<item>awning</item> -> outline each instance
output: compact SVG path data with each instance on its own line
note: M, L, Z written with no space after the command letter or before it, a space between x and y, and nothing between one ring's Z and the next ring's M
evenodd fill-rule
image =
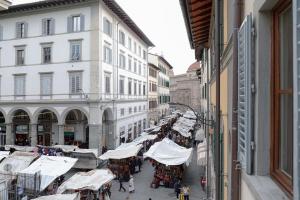
M197 164L200 165L206 165L206 154L207 148L206 141L203 142L199 144L198 143L197 150Z
M157 138L157 135L142 134L142 135L133 140L133 142L134 142L138 144L142 144L144 142L148 140L153 140Z
M66 181L58 188L57 193L63 193L66 191L83 190L87 190L98 191L104 184L108 183L114 179L115 175L108 169L96 169L88 172L79 172L74 175L69 179Z
M118 148L114 150L110 150L105 153L99 157L101 160L116 159L123 159L131 157L133 157L137 156L138 152L141 150L142 146L140 143L140 145L136 145L136 143L123 143L123 144L118 147Z
M71 152L79 148L78 146L72 145L54 145L53 148L60 149L64 152Z
M79 193L74 193L72 194L58 194L46 196L41 196L37 198L31 200L80 200L80 196Z
M148 157L153 159L160 163L167 165L167 166L172 165L179 165L184 164L188 165L191 161L192 155L192 148L187 149L187 148L178 145L171 140L167 138L166 138L161 141L162 142L157 142L153 145L151 147L144 155L145 158Z
M27 152L33 152L36 148L37 147L25 146L11 145L5 145L5 150L9 151L12 147L13 148L18 151Z
M54 180L60 176L65 174L66 173L74 166L78 159L66 157L52 156L41 156L41 157L30 165L30 166L23 170L19 172L20 176L18 176L18 184L23 183L25 183L25 185L20 185L24 188L29 189L33 189L33 184L27 183L29 182L21 179L27 178L31 175L39 174L41 177L40 187L40 191L42 191L48 187Z

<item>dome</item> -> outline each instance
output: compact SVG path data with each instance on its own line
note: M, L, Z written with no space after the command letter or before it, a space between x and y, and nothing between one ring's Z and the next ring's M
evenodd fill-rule
M188 69L187 72L192 71L194 71L200 68L200 62L196 62L192 64L191 64Z

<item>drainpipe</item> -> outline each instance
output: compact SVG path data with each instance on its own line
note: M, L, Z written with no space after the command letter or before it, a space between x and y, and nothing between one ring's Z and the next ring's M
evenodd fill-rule
M220 4L220 0L216 0L215 3L215 58L215 64L216 84L216 124L215 131L216 137L215 152L216 158L215 156L216 172L216 198L217 200L221 200L221 173L220 152Z
M231 186L230 190L231 194L231 199L234 200L239 200L240 198L240 170L237 151L238 153L238 31L241 24L241 0L234 0L233 8L234 12L233 33L233 63L232 82L233 80L232 87L232 136L231 161Z
M210 126L206 125L206 129L207 149L207 174L206 178L207 184L206 182L207 187L206 196L207 194L207 199L211 198L210 197L210 182L211 184L210 175L210 141L209 142L210 136L209 131L209 127ZM209 104L210 99L209 96L209 69L208 58L209 60L208 53L208 49L206 49L206 64L207 69L206 74L207 72L206 89L206 98L207 104L206 115L206 119L209 120L209 111L210 113Z

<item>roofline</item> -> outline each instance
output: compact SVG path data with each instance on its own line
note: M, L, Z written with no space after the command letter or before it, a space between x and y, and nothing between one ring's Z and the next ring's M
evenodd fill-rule
M22 12L25 11L30 11L42 9L51 7L60 6L85 2L95 2L95 0L46 0L42 1L34 2L22 4L10 6L7 10L0 11L0 16L3 15ZM108 8L122 20L138 37L148 45L148 47L153 47L154 45L150 40L135 23L128 15L119 5L115 0L102 0Z
M186 0L179 0L180 2L182 13L184 20L187 33L188 36L191 49L195 49L192 37L192 34L191 29L192 31L190 24L190 19L187 9L188 9L187 2Z
M173 66L163 57L159 55L151 53L149 53L149 54L159 57L162 61L163 59L163 63L164 62L168 65L170 69L173 69Z
M160 71L159 67L158 67L152 63L148 62L148 65L154 68L158 71Z

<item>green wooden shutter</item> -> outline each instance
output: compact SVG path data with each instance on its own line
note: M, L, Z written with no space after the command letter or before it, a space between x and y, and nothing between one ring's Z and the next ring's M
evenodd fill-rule
M252 15L248 15L245 19L238 33L238 158L242 166L248 174L252 173L252 145L252 116L251 101L252 97L251 88L251 82L252 60Z
M300 97L299 99L300 91L300 36L300 0L294 0L293 3L293 45L294 43L293 50L293 70L294 80L293 84L294 102L294 124L293 122L294 128L294 138L293 136L294 142L294 154L293 181L293 195L294 199L299 199L300 197L300 156L300 134L299 136L300 130L300 123L299 119L300 113Z

